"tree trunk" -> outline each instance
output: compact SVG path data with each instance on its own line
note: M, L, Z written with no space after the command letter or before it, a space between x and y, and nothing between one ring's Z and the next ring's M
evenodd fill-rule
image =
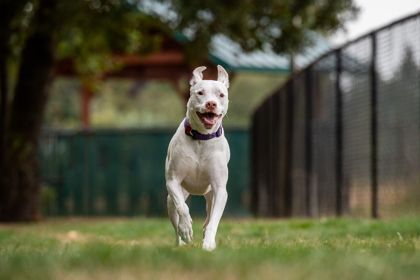
M3 173L5 165L6 140L6 123L7 111L6 113L7 105L8 81L6 61L6 51L4 47L0 47L0 100L1 98L0 105L0 176L3 177Z
M7 98L8 88L7 79L8 81L7 72L6 59L4 53L0 53L0 170L3 170L4 162L5 149L6 137L5 139L6 131L6 120ZM0 52L5 51L4 48L0 47Z
M40 183L39 169L37 161L38 143L44 113L48 97L48 90L52 77L52 72L54 64L54 48L53 41L55 9L55 0L44 0L39 2L39 6L33 20L32 31L28 38L22 51L21 60L15 93L10 114L10 119L7 134L5 161L0 187L0 221L31 221L40 219L40 207L39 203Z
M0 101L0 172L0 185L2 179L5 165L6 143L7 110L8 108L8 97L9 89L8 80L9 80L7 63L10 53L10 40L12 33L11 27L14 19L22 13L25 2L18 0L6 0L0 2Z

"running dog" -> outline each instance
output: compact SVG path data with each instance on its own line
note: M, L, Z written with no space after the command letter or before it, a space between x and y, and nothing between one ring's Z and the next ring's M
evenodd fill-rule
M201 66L196 68L193 72L193 76L190 82L190 95L187 105L186 118L182 121L170 142L167 154L165 169L166 187L168 192L167 201L168 213L175 232L177 245L183 245L192 241L193 236L192 221L186 201L189 195L204 195L206 202L206 210L207 216L203 227L204 235L202 249L212 251L217 247L215 239L219 223L226 204L228 195L226 189L228 177L228 164L230 157L229 145L224 135L222 121L228 110L228 97L229 79L228 74L222 66L218 65L218 80L203 80L203 72L207 67Z

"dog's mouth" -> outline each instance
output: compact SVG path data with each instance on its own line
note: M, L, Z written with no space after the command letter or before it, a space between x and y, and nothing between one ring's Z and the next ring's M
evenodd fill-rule
M199 113L201 112L196 112L201 122L202 122L206 129L209 129L213 127L222 116L222 114L218 114L211 112Z

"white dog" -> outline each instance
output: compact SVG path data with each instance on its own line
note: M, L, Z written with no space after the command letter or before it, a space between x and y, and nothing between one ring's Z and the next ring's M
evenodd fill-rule
M169 216L175 230L177 246L191 242L193 237L192 222L187 204L185 202L189 195L203 195L206 200L206 209L207 215L204 226L203 249L211 251L217 247L215 239L218 226L226 204L227 196L226 186L228 178L228 164L230 157L230 150L222 128L222 120L228 109L228 97L229 77L224 68L218 65L218 81L203 80L202 72L207 68L202 66L195 69L190 84L190 97L187 104L186 118L180 124L169 145L165 168L166 174L166 185L168 193L167 204Z

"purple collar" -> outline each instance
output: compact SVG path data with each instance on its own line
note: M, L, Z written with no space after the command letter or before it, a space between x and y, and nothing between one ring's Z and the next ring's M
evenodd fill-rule
M185 118L184 122L185 134L192 137L195 140L209 140L214 138L219 137L223 134L223 128L221 125L216 132L208 134L202 134L192 128L187 118Z

